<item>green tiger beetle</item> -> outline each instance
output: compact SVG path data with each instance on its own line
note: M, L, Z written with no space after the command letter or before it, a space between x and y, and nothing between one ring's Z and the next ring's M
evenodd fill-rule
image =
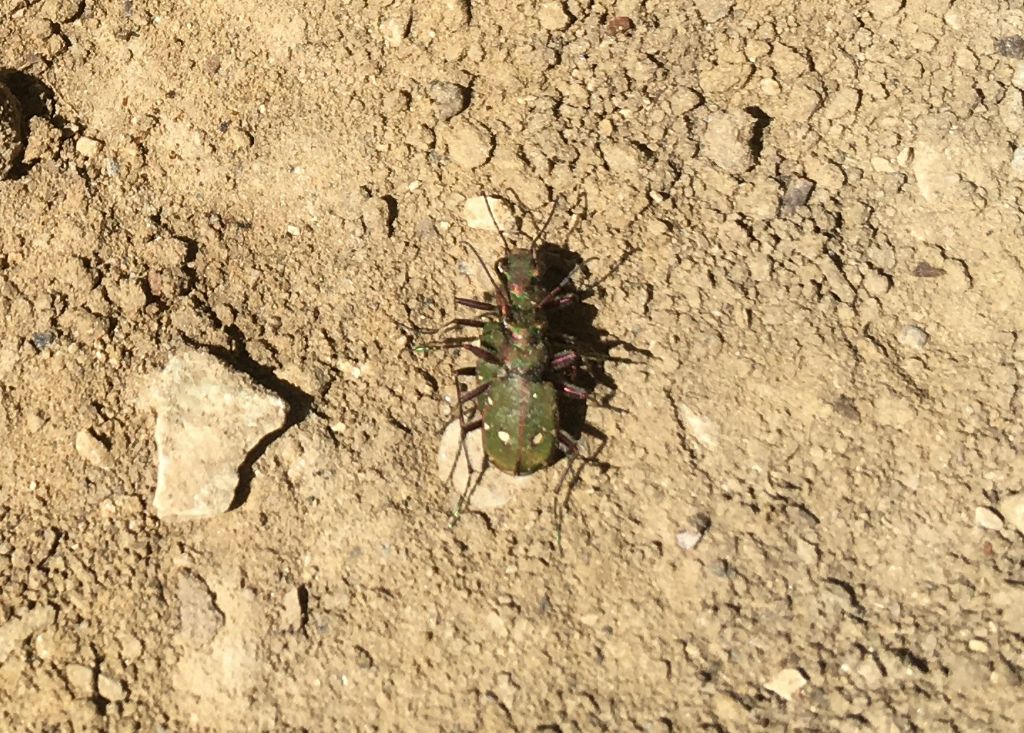
M456 296L455 304L485 313L481 318L456 318L431 332L438 333L452 327L479 328L479 335L443 339L435 345L466 350L476 358L476 365L456 370L457 410L461 433L460 450L470 463L464 442L468 433L482 429L484 462L515 476L527 475L554 464L562 453L569 461L555 489L556 522L560 531L560 492L578 454L577 442L561 427L558 405L559 394L586 401L590 392L570 381L582 359L575 349L553 350L552 343L556 340L548 330L547 311L576 301L579 295L571 288L572 278L581 265L577 265L556 285L548 290L543 284L536 246L554 215L555 205L542 227L538 228L528 248L511 247L495 220L506 254L494 265L495 275L472 246L464 243L483 268L494 292L494 303ZM452 525L457 521L470 498L476 483L470 482L452 514ZM479 384L464 391L460 378L475 376ZM483 197L494 221L488 197ZM448 479L454 475L454 464Z

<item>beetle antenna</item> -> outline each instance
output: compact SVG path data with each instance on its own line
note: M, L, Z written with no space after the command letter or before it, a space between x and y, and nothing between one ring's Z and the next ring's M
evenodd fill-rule
M561 199L560 195L556 194L552 202L551 209L543 224L536 233L532 239L530 245L531 252L536 258L537 244L542 238L553 218Z
M502 314L506 314L509 309L510 298L506 292L503 284L499 285L492 274L490 269L485 262L477 250L467 241L463 241L464 246L473 254L483 269L494 291Z
M507 239L505 236L503 231L497 221L491 206L490 203L490 198L485 193L481 192L484 201L492 222L502 241L506 256L510 253L510 247Z

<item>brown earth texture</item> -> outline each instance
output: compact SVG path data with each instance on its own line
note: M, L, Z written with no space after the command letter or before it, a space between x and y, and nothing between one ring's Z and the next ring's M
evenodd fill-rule
M1012 731L1024 721L1024 391L1024 10L1017 0L418 0L3 0L0 12L0 160L0 580L0 728L6 731L344 731ZM526 246L550 214L537 257L545 277L584 261L553 313L587 359L564 372L592 392L558 423L579 442L579 454L519 480L489 467L458 522L450 522L461 488L438 461L442 432L455 415L455 374L474 354L433 345L427 326L491 313L454 306L453 294L491 303L496 297L467 242L490 264L504 251L492 222L467 219L466 200L491 195L512 245ZM283 401L288 416L255 445L242 445L232 509L179 520L156 511L157 415L143 392L175 355L200 352Z

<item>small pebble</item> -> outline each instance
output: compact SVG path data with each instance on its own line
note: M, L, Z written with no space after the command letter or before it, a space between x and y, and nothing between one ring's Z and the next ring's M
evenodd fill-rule
M300 228L294 225L287 225L286 229L286 233L290 236L294 237L298 237L301 232Z
M428 96L434 103L438 117L442 120L447 121L465 110L468 104L469 93L466 88L450 82L434 81L429 85Z
M975 510L974 516L976 525L983 529L991 531L999 531L1003 529L1004 523L1002 518L990 508L978 506Z
M989 644L983 640L978 638L973 638L968 641L968 649L973 652L978 653L987 653L989 650Z
M1020 59L1024 59L1024 37L1016 35L1014 36L1008 36L996 39L995 44L996 53L1007 58Z
M56 337L51 331L34 333L29 339L38 352L42 352L54 342Z
M557 31L564 30L569 24L571 19L565 10L561 2L557 0L550 0L540 4L536 14L542 28L549 31Z
M1024 145L1016 148L1012 157L1010 166L1014 176L1018 179L1024 179Z
M383 20L379 26L381 34L386 44L391 47L399 47L408 34L411 26L412 16L407 8L404 12L400 10L393 15Z
M438 447L437 460L437 471L439 479L444 482L449 481L456 501L463 496L471 484L475 482L468 506L474 511L487 512L502 508L512 500L515 486L529 481L531 477L513 477L493 469L486 471L481 477L478 473L483 465L484 456L481 432L476 430L466 435L463 452L460 426L457 419L446 427ZM473 471L469 470L466 460L467 452Z
M688 530L680 531L676 536L676 543L683 551L690 551L695 549L700 543L703 538L703 533L698 531Z
M87 137L80 137L75 144L76 151L82 156L86 158L92 158L99 154L102 149L102 143L95 139Z
M999 509L1005 520L1012 527L1019 532L1024 533L1024 493L1018 493L1006 497L1000 502Z
M118 702L124 700L126 696L125 686L119 681L102 673L98 675L97 684L98 691L100 696L110 702Z
M617 16L610 19L606 25L606 30L607 34L612 36L627 33L634 29L635 25L632 19L626 16Z
M70 664L65 667L64 672L69 686L74 694L78 697L90 697L93 693L93 689L94 673L92 668L88 666L79 664Z
M791 210L806 205L815 186L814 181L799 176L795 176L788 179L782 198L781 202L783 209Z
M916 349L922 349L927 343L929 339L929 334L923 329L915 325L907 325L902 328L897 337L898 342L905 346Z
M80 456L93 466L104 469L112 468L113 464L109 448L88 429L79 430L75 437L75 447Z
M391 210L386 199L379 197L369 199L362 204L361 218L364 226L369 233L381 236L389 236L392 228Z
M784 700L789 701L809 682L800 670L793 668L788 668L781 671L767 683L763 686L768 690L774 693Z
M921 261L917 264L912 272L915 277L928 278L935 278L940 277L945 274L946 270L930 265L929 263Z
M877 297L886 294L889 290L891 286L891 280L885 275L871 269L864 277L862 283L864 289L869 295Z
M694 550L700 543L707 532L711 525L711 519L705 514L701 513L694 516L680 530L676 536L676 540L677 546L686 551Z
M630 143L621 143L611 142L600 145L601 153L608 167L613 173L626 174L633 173L641 165L643 158L638 148Z
M475 196L466 200L463 213L467 226L472 229L495 232L496 231L509 232L515 230L515 218L511 206L503 199L496 197Z
M494 139L490 132L479 125L466 122L456 122L452 127L444 132L442 138L446 143L448 155L452 161L464 169L472 170L486 163L490 158L494 148Z
M455 491L461 495L469 487L470 473L466 461L467 452L474 468L479 469L482 464L483 453L480 439L474 439L472 435L467 437L465 446L466 452L462 451L461 427L458 420L452 420L445 429L438 446L437 457L437 476L442 481L450 481Z
M725 172L733 174L740 174L752 168L756 162L753 147L756 120L752 115L740 110L713 113L709 118L702 143L705 156Z

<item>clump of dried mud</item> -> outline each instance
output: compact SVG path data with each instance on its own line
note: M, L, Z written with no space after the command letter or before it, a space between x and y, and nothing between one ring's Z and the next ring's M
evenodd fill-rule
M424 730L739 730L786 727L837 730L1012 730L1023 716L1024 597L1020 516L1013 498L1022 492L1021 243L1024 239L1024 13L1010 1L861 0L845 3L642 0L519 3L378 1L213 3L22 2L0 18L0 68L24 112L25 151L0 191L0 715L3 729ZM502 244L463 220L465 199L512 189L541 217L557 194L581 205L558 210L545 239L592 261L594 326L651 356L608 365L610 410L589 409L587 419L609 439L575 486L563 528L564 556L556 551L547 473L448 529L452 490L436 477L437 440L451 416L451 355L409 353L399 323L437 323L453 315L452 294L481 295L465 238L493 260ZM204 521L160 523L151 506L156 474L153 415L138 402L140 386L182 348L209 350L287 401L294 423L256 459L241 507Z

